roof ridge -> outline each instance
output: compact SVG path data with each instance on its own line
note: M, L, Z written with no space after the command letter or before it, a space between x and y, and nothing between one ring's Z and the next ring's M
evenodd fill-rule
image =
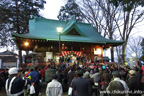
M63 20L50 19L42 17L33 17L35 18L31 20L34 20L39 21L43 20L47 21L51 21L64 22L68 22Z

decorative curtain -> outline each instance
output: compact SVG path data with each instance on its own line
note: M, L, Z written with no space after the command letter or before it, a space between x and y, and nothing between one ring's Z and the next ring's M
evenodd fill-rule
M72 53L78 56L82 56L83 52L84 51L61 51L62 56L64 56L64 57L70 54L71 53Z

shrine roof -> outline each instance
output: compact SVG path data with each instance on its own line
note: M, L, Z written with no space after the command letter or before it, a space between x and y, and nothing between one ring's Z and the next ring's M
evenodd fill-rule
M63 30L60 34L61 41L78 42L94 43L99 44L104 44L119 45L124 43L124 41L120 41L112 40L105 38L99 34L95 27L94 28L92 24L84 23L80 23L76 22L76 20L72 18L68 21L54 20L44 18L40 18L36 17L32 20L29 20L29 33L27 34L19 34L13 33L12 36L14 37L18 37L28 39L41 39L49 41L59 41L59 34L56 29L58 27L62 27L63 29Z

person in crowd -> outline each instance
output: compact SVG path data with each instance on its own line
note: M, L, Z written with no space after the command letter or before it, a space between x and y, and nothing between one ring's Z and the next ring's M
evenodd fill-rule
M98 68L97 68L95 72L91 77L93 79L95 91L95 96L97 96L98 93L99 95L98 90L100 90L100 81L102 76L102 72L100 72Z
M10 68L8 72L10 76L9 77L6 81L5 89L6 89L7 96L24 96L23 89L23 87L27 85L27 83L31 83L27 80L25 80L19 77L18 73L18 69L15 67L11 67L13 68Z
M76 80L78 77L79 76L75 73L74 77L71 82L70 87L72 88L74 80ZM76 91L74 90L72 90L72 96L76 96Z
M141 68L140 70L137 66L135 69L135 75L139 80L140 81L141 81L142 75L142 73Z
M125 81L120 79L119 76L120 78L120 73L118 71L115 71L112 73L114 80L110 82L117 81L121 82L125 89L126 92L127 90L128 92L129 88ZM110 86L106 87L109 88L109 87Z
M51 60L51 67L52 69L56 69L56 65L54 61L53 60L52 58Z
M78 78L77 79L73 81L73 86L72 87L73 89L76 93L75 92L76 96L92 96L92 88L89 80L84 78L82 78L83 74L83 70L80 69L78 70L77 71Z
M67 74L68 76L67 68L64 68L63 73L62 71L63 75L63 84L62 82L63 87L63 91L66 92L68 91L68 83Z
M1 70L0 79L0 84L1 86L0 87L3 89L5 86L6 80L8 77L5 70L3 69Z
M42 82L45 82L45 68L44 65L40 71Z
M131 92L130 94L129 92L129 96L141 96L142 92L141 94L141 90L142 86L140 85L142 85L140 80L137 78L135 70L130 70L129 73L128 85L129 89Z
M66 60L65 59L66 63L71 63L71 56L69 55L67 55Z
M83 55L82 58L82 64L85 65L86 64L86 60L87 60L85 55Z
M61 83L57 81L57 75L54 74L52 77L52 81L47 84L46 92L46 96L62 96L63 92L62 85Z
M72 66L69 73L68 74L68 78L67 76L68 80L68 87L69 87L71 82L74 77L75 72L75 68L73 67Z
M61 83L62 84L63 77L64 77L62 73L62 69L60 69L62 68L58 69L57 77L57 81Z
M73 55L71 61L72 59L72 64L75 65L76 65L76 55Z
M85 73L84 71L83 78L88 78L88 77L90 73L90 71L89 73L90 69L87 69Z
M123 68L120 67L118 71L119 71L120 75L120 78L125 81L125 77L126 73Z
M122 91L124 92L123 95L127 94L125 93L129 91L129 89L125 81L120 79L119 76L120 78L120 73L118 71L114 71L112 74L114 79L115 80L111 81L106 89L106 90L111 92L112 90L113 92L115 87L117 92L117 90ZM119 96L119 94L114 94L117 95ZM113 84L117 84L118 85L115 85ZM124 86L124 90L123 88ZM115 83L115 81L116 81L116 82ZM118 82L119 82L120 83L118 83ZM123 87L122 88L122 86L123 86Z
M102 75L101 72L99 72L98 68L93 75L92 74L91 79L92 77L95 85L96 86L98 86Z
M129 77L128 73L129 69L128 66L124 66L124 70L125 74L124 78L126 82L127 82L127 81Z
M30 95L32 96L39 96L39 85L41 77L40 73L39 72L38 67L35 67L35 70L30 73L31 79L31 81L34 86L35 90L35 94Z
M144 63L141 68L143 72L142 73L143 77L144 75Z
M62 64L64 61L64 57L61 56L59 59L59 63Z
M122 83L118 81L112 81L114 82L110 82L108 89L107 87L107 92L109 96L126 96L126 92L124 87Z
M0 71L0 92L2 89L2 82L1 73L1 69Z
M79 66L80 60L80 56L76 56L76 61L77 61L76 65Z
M31 68L29 73L28 76L31 76L31 74L34 70L35 69Z
M94 79L90 78L90 74L87 70L83 75L83 78L85 78L89 80L91 84L92 87L94 84L93 80Z
M7 67L5 70L5 78L8 79L8 74L9 76L8 71L9 69Z
M103 90L107 90L106 89L111 80L111 77L109 72L106 68L102 67L104 70L103 69L102 79L103 83L104 82L103 86ZM105 65L105 67L106 67L106 66Z

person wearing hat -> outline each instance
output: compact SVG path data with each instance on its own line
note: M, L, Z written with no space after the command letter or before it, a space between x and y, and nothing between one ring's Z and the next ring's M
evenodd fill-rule
M136 73L135 70L130 70L129 73L128 86L130 91L131 91L134 93L130 93L129 96L141 96L142 93L138 92L139 93L135 93L135 91L141 91L142 85L140 79L139 80L135 74Z
M114 71L112 74L113 75L114 80L109 83L108 87L106 88L107 91L111 91L111 89L115 89L111 87L115 87L116 86L117 90L121 90L122 91L122 85L124 87L124 90L123 91L125 91L126 92L129 91L129 89L127 85L126 82L120 79L119 76L120 76L120 73L118 71ZM113 86L113 84L116 84ZM119 83L117 83L118 81ZM115 81L117 81L115 82ZM117 84L117 85L116 85ZM116 90L116 89L115 90Z
M55 73L52 77L52 81L47 84L46 92L46 96L62 96L63 92L62 84L61 83L57 81L57 76Z
M23 87L27 85L28 81L29 80L25 80L19 77L18 74L18 69L15 67L13 67L9 69L8 72L10 76L9 77L6 81L5 89L6 89L7 96L24 96L23 89Z

